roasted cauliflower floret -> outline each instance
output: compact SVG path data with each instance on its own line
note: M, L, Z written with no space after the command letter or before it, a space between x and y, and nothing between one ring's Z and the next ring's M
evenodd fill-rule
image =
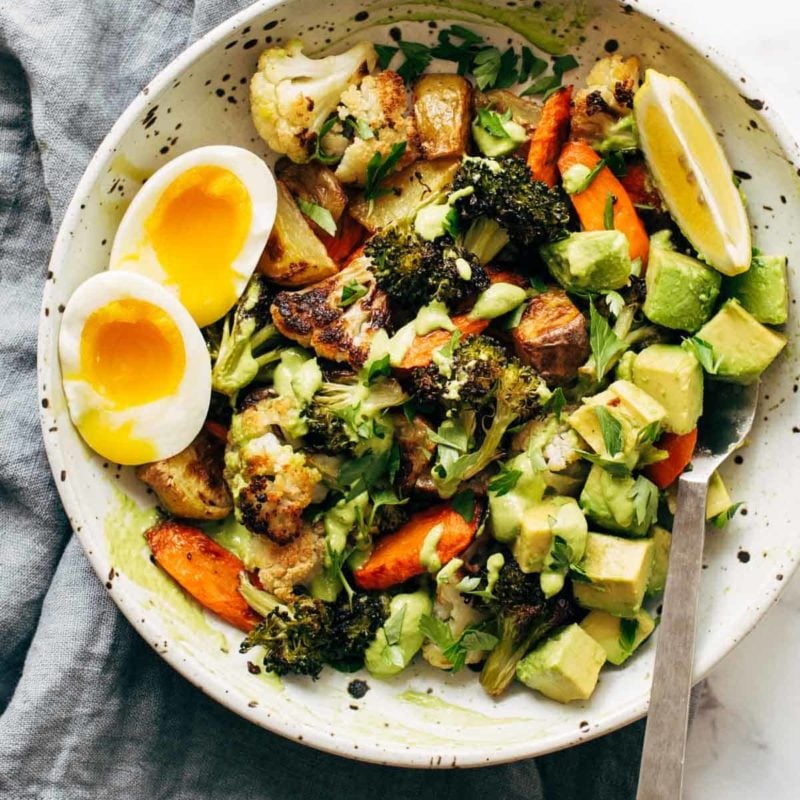
M254 124L259 134L274 152L284 154L299 164L309 160L314 151L317 138L325 122L336 109L342 95L350 85L358 84L375 66L377 57L371 42L360 42L344 53L317 59L309 58L302 53L303 43L294 39L282 47L269 48L262 53L250 85L251 111Z
M438 586L433 610L436 617L448 625L453 640L458 640L469 626L476 625L484 620L487 615L472 604L468 603L455 585L461 578L465 577L464 573L458 572L448 582ZM442 669L451 669L453 665L439 646L429 639L423 646L422 653L425 660L434 667ZM486 656L484 651L469 650L466 655L464 664L474 664L482 662Z
M378 287L375 277L368 267L369 259L361 257L356 259L338 274L298 291L284 291L277 295L272 306L274 324L283 335L315 351L320 357L339 362L348 362L354 367L360 367L366 360L374 336L389 320L388 298Z
M414 118L410 115L408 98L402 78L395 72L387 70L374 75L365 77L358 86L352 85L343 93L337 114L345 127L351 119L356 130L353 140L344 150L334 175L343 183L363 185L366 179L367 167L376 152L385 157L394 145L405 141L406 148L395 169L401 169L419 158L418 138ZM326 152L337 152L341 145L336 138L337 134L334 130L328 142L328 136L323 141Z
M172 457L137 467L135 475L154 491L162 508L170 514L188 519L215 520L226 518L233 508L231 497L223 479L223 443L203 430L187 448Z
M264 536L260 538L255 557L259 566L259 579L263 587L283 602L290 602L295 596L294 590L295 586L309 586L311 582L322 570L325 550L323 526L303 523L299 535L293 540L285 544L277 544Z
M265 535L278 544L284 544L297 538L303 530L303 512L313 502L321 498L321 473L307 461L305 454L297 452L280 438L279 422L287 413L285 398L272 398L266 390L258 390L250 395L244 402L241 410L233 415L225 457L224 476L233 497L236 519L252 532Z
M603 149L627 150L636 148L635 135L632 125L620 128L622 120L632 119L633 96L639 85L640 65L638 58L634 56L624 58L616 54L599 60L587 77L587 86L577 92L573 101L573 111L571 132L573 137L587 140ZM607 146L603 146L606 139L610 139Z

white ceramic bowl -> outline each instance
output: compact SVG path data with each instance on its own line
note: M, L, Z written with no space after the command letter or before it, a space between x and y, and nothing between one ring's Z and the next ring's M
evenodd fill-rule
M279 734L334 753L370 761L412 766L473 766L534 756L592 738L634 720L646 711L654 649L650 641L624 670L605 669L595 696L586 704L559 705L518 686L497 702L485 697L472 672L448 675L418 663L396 679L383 683L365 675L371 690L360 700L346 692L352 677L327 669L318 682L251 675L238 651L240 634L207 617L151 564L141 535L152 501L127 471L105 463L87 450L67 417L56 348L61 310L76 287L90 275L106 267L116 226L143 178L177 154L207 143L238 144L267 155L249 120L246 85L263 46L300 35L311 48L343 47L363 36L389 42L389 27L364 28L387 11L364 14L370 5L348 0L322 6L315 0L293 0L282 4L265 0L230 19L187 50L149 84L119 119L89 164L66 215L53 252L50 277L45 288L39 340L39 372L43 430L49 459L65 508L93 566L118 606L151 646L190 681L240 715ZM797 508L797 477L800 473L799 397L798 322L794 312L787 328L791 342L784 356L765 376L760 412L748 446L723 471L736 499L747 500L747 516L738 516L724 532L710 531L707 541L695 667L697 679L706 674L747 632L772 603L796 565L800 535L792 512ZM611 39L655 68L682 76L696 91L718 131L734 168L754 177L744 182L756 245L764 251L787 252L793 265L800 260L795 228L800 193L795 168L796 148L763 98L742 73L686 35L681 38L659 22L610 0L596 2L598 12L585 26L583 43L573 49L585 67L569 77L578 81ZM437 34L427 22L396 22L408 39L426 41ZM497 44L520 39L509 30L473 23ZM791 273L793 297L800 297L800 275ZM655 6L643 0L637 8Z

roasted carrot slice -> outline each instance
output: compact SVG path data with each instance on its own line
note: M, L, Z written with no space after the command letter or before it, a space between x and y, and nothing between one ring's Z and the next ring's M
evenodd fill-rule
M156 561L176 582L202 605L230 624L244 631L249 631L259 623L261 618L247 604L238 591L240 573L245 570L245 566L238 558L218 544L196 527L173 521L167 521L156 524L145 532L145 536Z
M448 343L452 336L452 332L442 330L438 330L422 336L417 336L405 354L400 365L400 370L408 370L418 367L424 367L431 364L433 353L436 349ZM489 321L481 319L473 319L466 315L452 317L452 321L463 337L480 334L488 327Z
M464 551L471 543L479 524L479 508L475 509L471 522L467 522L448 502L418 512L401 528L379 539L369 558L354 574L355 582L363 589L384 589L404 582L426 570L421 561L422 551L426 538L432 533L439 536L436 551L442 565Z
M642 264L646 264L649 247L649 239L643 224L637 214L632 201L624 187L608 167L603 167L584 191L571 195L571 199L584 229L590 231L605 230L605 211L609 196L613 197L613 224L615 229L624 233L628 239L631 258L642 258ZM591 170L600 162L600 157L586 142L572 141L565 145L558 160L558 166L562 176L575 165L582 165Z
M697 428L685 434L664 433L656 444L656 448L667 451L669 455L667 459L651 464L645 468L646 475L662 490L673 483L680 475L691 461L695 449L697 438Z
M332 236L319 229L315 231L325 247L328 254L337 264L343 264L349 260L349 256L361 245L367 232L365 228L346 212L340 220L336 236Z
M531 138L527 161L534 178L543 182L552 188L558 181L557 161L562 148L569 135L571 111L572 85L560 89L551 95L543 106L541 118Z

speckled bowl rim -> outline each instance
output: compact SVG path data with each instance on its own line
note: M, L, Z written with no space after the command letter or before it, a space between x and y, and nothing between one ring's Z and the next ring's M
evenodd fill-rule
M82 215L81 200L99 179L107 159L112 156L124 134L147 108L150 97L165 89L199 58L219 45L221 41L259 15L282 4L280 0L259 0L218 25L181 53L141 90L118 119L95 152L76 188L56 237L49 267L55 273L67 254L71 232L78 228ZM264 718L242 700L227 693L223 681L200 670L190 661L184 661L176 650L162 651L154 648L163 659L200 690L233 712L272 732L332 754L367 762L407 767L446 767L450 764L433 764L414 753L388 751L366 740L355 746L341 741L331 740L326 731L285 718ZM646 715L649 699L634 700L602 718L597 727L589 732L572 730L546 739L537 739L529 745L517 745L487 762L479 752L459 756L458 767L474 767L505 763L546 754L605 735ZM48 430L51 421L43 404L50 367L51 338L58 327L43 313L51 290L45 287L38 333L38 379L39 411L46 453L54 476L61 474L65 464L57 437ZM648 9L648 0L643 0L634 8L635 12L669 28L671 33L705 57L722 74L734 83L744 77L750 93L756 90L759 97L766 97L751 77L732 60L667 18L667 12L657 8ZM771 585L740 619L739 633L717 657L693 675L694 683L703 679L754 627L776 600L798 565L797 559L789 559L784 573L786 580ZM55 481L64 508L91 565L102 582L100 555L92 550L84 539L86 521L77 495L70 481ZM796 167L800 161L798 143L769 102L759 112L780 145L783 155ZM148 621L136 615L132 607L119 602L115 586L107 590L126 618L151 647L156 632Z

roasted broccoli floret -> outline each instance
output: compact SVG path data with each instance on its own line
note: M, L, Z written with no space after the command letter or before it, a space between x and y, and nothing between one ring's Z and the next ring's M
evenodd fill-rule
M285 154L296 163L305 163L314 154L318 138L324 125L338 105L343 94L350 85L357 84L375 67L377 56L372 43L361 41L344 53L317 59L309 58L302 53L303 44L294 39L282 47L269 48L262 53L250 87L252 117L258 133L275 152Z
M212 388L225 395L232 396L256 379L261 369L280 359L281 351L274 346L281 338L273 323L270 308L274 295L267 281L263 276L256 274L251 280L234 310L230 312L224 321L212 371Z
M302 595L287 606L279 606L269 612L263 622L250 633L241 644L240 651L244 653L255 647L264 647L263 667L268 671L281 675L293 674L308 675L316 680L325 664L353 669L362 663L364 651L388 616L389 598L381 594L361 594L354 596L351 603L344 599L333 604Z
M576 608L573 601L563 593L546 600L542 591L538 574L524 574L513 559L508 559L502 568L493 590L493 598L487 602L488 609L495 614L495 634L499 641L489 654L481 672L480 681L487 693L494 696L501 694L514 678L516 665L539 639L543 638L554 628L572 623L576 618Z
M440 443L437 449L437 461L432 471L433 482L440 496L444 498L453 497L461 483L477 475L496 458L503 438L508 429L515 421L529 419L540 407L547 388L530 367L524 366L515 357L506 357L499 365L498 376L489 403L484 409L487 428L482 441L476 450L459 454L458 448L452 448ZM467 410L472 413L469 401ZM491 401L494 405L492 414Z
M225 458L224 476L233 497L237 520L252 532L266 535L278 544L285 544L299 536L303 529L303 512L317 497L317 490L321 483L321 474L308 460L303 452L297 451L282 439L280 425L296 411L293 401L289 398L273 396L268 390L259 390L246 398L240 409L232 418Z
M373 522L375 532L380 535L395 531L408 521L410 514L404 505L395 504L397 505L381 505L375 510Z
M479 409L492 399L495 388L508 357L507 352L495 341L485 336L477 336L457 342L450 358L443 362L413 369L411 376L411 384L416 398L423 403L431 403L455 410L466 408Z
M444 236L429 242L406 226L394 226L380 232L371 238L365 247L365 253L371 260L371 269L375 276L379 287L400 307L415 311L433 301L441 301L451 308L474 297L489 286L489 278L476 256Z
M402 405L408 398L398 382L390 378L382 378L368 386L364 379L354 374L349 380L324 382L304 411L309 431L304 441L315 449L336 454L360 454L377 439L391 438L393 426L383 413L391 408Z
M464 248L476 256L482 265L489 263L509 242L509 235L505 230L496 220L485 217L478 217L470 225L463 237L461 242Z
M512 243L525 248L564 237L570 217L567 201L562 192L534 179L527 165L523 160L512 157L499 158L465 157L455 176L453 186L455 192L471 187L472 191L463 193L454 203L460 217L462 229L466 229L472 222L482 217L494 220L506 231Z

